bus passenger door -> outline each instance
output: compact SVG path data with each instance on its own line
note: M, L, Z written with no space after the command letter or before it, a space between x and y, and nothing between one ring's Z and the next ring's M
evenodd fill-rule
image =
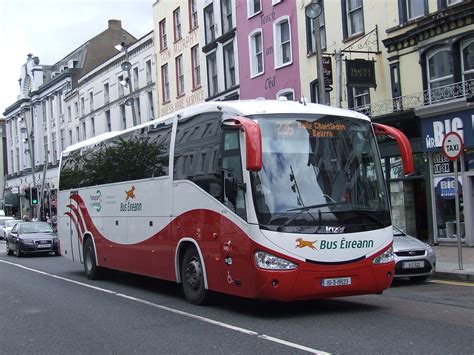
M224 290L233 294L245 296L248 283L247 280L249 274L248 265L248 257L249 253L248 240L246 235L246 231L242 229L247 220L245 196L246 188L243 179L242 161L239 140L240 130L224 130L224 142L222 158L223 184L223 198L224 204L227 208L222 208L220 227L220 234L221 254Z

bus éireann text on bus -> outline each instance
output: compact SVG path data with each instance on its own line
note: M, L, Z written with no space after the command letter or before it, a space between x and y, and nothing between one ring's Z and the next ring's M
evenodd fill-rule
M250 100L203 103L123 131L106 133L71 146L61 154L58 202L58 230L62 255L84 264L85 273L91 279L97 278L108 268L174 281L181 284L187 301L196 304L203 303L210 291L250 298L285 301L380 293L391 285L394 268L390 207L375 134L389 135L399 143L406 173L414 171L410 146L404 134L394 128L374 123L361 113L316 104L277 100Z

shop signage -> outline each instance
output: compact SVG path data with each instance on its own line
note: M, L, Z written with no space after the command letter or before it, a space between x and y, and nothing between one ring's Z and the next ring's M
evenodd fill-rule
M375 69L375 61L372 61L360 59L356 59L354 60L346 60L346 64L347 86L352 87L371 87L376 88Z
M436 153L434 154L433 155L433 172L434 174L438 174L451 173L453 170L453 163L442 153Z
M474 109L469 110L454 112L438 116L422 119L422 133L423 151L441 151L444 138L450 132L455 132L459 134L466 148L474 147Z
M437 184L435 181L435 191L436 195L440 196L442 199L451 200L455 198L455 179L452 177L446 177L437 181ZM458 182L458 191L460 192L462 191L462 187L460 182Z
M332 60L330 56L322 56L323 71L324 75L324 79L326 90L327 92L328 86L333 85L332 72Z

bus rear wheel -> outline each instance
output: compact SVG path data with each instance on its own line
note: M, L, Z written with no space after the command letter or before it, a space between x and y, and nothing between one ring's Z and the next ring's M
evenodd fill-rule
M91 238L87 238L84 244L83 253L84 267L85 273L88 279L95 280L101 278L102 268L98 267L96 263L94 246Z
M192 304L201 305L205 303L207 297L207 293L204 282L204 274L201 260L197 251L194 247L188 247L185 251L182 259L180 268L182 285L183 290L186 300Z

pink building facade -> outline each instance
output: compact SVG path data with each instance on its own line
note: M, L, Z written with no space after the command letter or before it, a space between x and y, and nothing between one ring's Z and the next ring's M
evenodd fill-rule
M263 96L267 99L274 99L281 96L285 96L290 100L298 100L301 96L301 90L298 49L297 14L295 1L269 0L236 0L237 33L239 62L240 99L252 99Z

